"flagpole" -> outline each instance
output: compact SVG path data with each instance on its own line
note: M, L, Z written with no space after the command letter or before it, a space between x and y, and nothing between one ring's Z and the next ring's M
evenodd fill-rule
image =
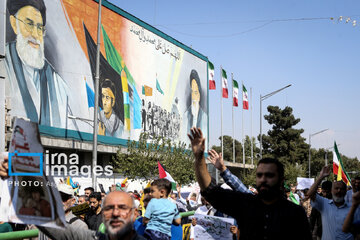
M243 166L245 170L245 149L244 134L244 120L243 116L244 110L244 106L242 106L242 140L243 146L242 144L243 150ZM244 91L244 85L242 80L242 97L243 99ZM242 98L242 102L243 104L243 100Z
M251 165L255 164L254 163L253 160L253 143L252 138L253 140L252 125L252 86L250 89L250 108L251 114L250 112L251 116L250 114L251 119L250 121L251 127L250 132L251 130Z
M235 164L235 132L234 117L234 103L233 101L232 108L232 119L233 135L233 161ZM234 102L234 84L233 73L231 75L232 77L233 89L232 96Z
M102 0L99 0L98 15L97 37L97 46L96 61L95 82L95 97L94 116L93 137L93 141L92 162L92 169L96 169L95 168L97 164L97 146L98 124L98 109L99 105L98 101L99 95L99 91L100 59L100 52L101 30L101 14ZM92 177L92 186L95 190L96 192L97 188L96 179L96 176L93 172Z
M221 105L221 151L222 157L224 157L223 152L223 95L222 97L223 85L220 89ZM220 66L220 72L221 84L223 80L222 79L222 66ZM216 183L218 183L218 173L219 175L217 168L216 170Z

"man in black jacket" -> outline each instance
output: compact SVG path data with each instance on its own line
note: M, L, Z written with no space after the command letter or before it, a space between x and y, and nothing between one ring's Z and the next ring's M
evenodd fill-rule
M283 240L288 239L297 240L311 240L311 236L309 226L305 212L301 207L289 201L284 198L282 188L284 180L284 167L278 160L269 158L261 159L258 164L256 172L256 184L259 195L252 195L223 189L213 183L207 169L204 156L205 140L199 128L192 128L189 136L195 158L195 171L197 180L201 189L201 193L212 206L218 210L235 218L240 228L240 238L252 240L263 239Z

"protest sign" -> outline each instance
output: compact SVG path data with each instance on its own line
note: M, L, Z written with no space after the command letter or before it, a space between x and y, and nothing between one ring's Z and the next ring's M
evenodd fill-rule
M194 214L195 219L196 217L197 223L194 228L194 232L195 238L196 240L200 240L204 239L205 240L225 240L227 239L232 240L233 238L232 234L230 230L231 225L234 225L234 219L230 218L224 218L218 217L199 214Z
M309 178L297 177L297 184L298 182L297 188L298 190L302 190L307 188L310 189L310 188L314 182L314 178Z
M37 123L30 122L23 119L16 119L14 125L13 132L10 143L9 154L9 174L10 178L4 181L2 190L0 208L0 221L27 224L32 224L49 227L64 227L65 221L63 206L60 195L56 187L56 184L51 176L46 176L43 166L43 148L40 141L40 137Z

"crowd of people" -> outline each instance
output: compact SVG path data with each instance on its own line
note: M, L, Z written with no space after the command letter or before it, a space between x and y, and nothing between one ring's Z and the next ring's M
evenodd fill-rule
M146 133L148 133L151 138L155 138L157 136L165 137L169 139L174 140L178 139L179 137L180 124L181 118L176 105L173 103L173 108L171 112L169 112L165 109L162 108L154 103L149 101L147 108L145 104L145 100L143 100L142 113L142 127Z
M166 179L156 179L151 182L151 186L139 191L129 192L113 189L107 193L95 192L91 186L84 189L84 195L75 196L73 188L69 185L62 183L57 186L61 196L67 224L64 229L59 229L37 226L40 231L38 239L195 239L194 229L198 222L196 217L181 217L181 212L195 211L195 216L199 214L225 218L234 218L234 224L228 229L233 239L270 239L333 240L337 239L346 240L360 239L360 176L352 179L352 187L348 189L344 182L326 180L332 171L327 165L322 169L313 185L308 189L297 190L295 185L287 186L284 182L284 166L277 159L269 158L263 158L258 163L256 171L256 191L249 190L238 177L231 173L224 163L223 157L214 150L208 152L208 159L219 171L223 181L228 187L217 184L211 177L208 171L204 156L205 140L200 129L192 128L189 135L195 160L195 170L196 178L200 188L199 192L194 191L184 198L181 187L177 186L177 191L172 191L172 184ZM0 176L6 179L8 165L6 161L0 165ZM74 211L74 206L86 204L90 207L80 214ZM0 232L10 231L14 224L0 223ZM190 225L187 232L182 229L185 224Z

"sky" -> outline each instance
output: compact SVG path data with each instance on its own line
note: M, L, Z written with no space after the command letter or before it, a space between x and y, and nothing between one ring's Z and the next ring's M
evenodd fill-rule
M244 111L244 129L242 133L242 113L240 107L234 109L235 129L235 138L240 140L243 134L257 136L260 131L260 95L265 95L292 83L292 86L263 101L263 115L267 113L266 109L268 105L276 105L282 108L289 105L293 110L293 114L302 121L294 127L304 129L303 137L309 142L309 135L328 128L325 132L311 136L311 145L315 148L331 148L336 140L340 152L346 156L360 158L360 128L359 124L360 114L357 106L360 102L359 86L360 66L360 2L355 0L342 1L334 0L312 0L242 1L236 0L216 1L212 0L182 1L148 0L108 0L112 3L170 36L208 57L215 67L216 91L209 91L209 111L210 145L220 145L219 137L221 133L220 65L227 71L229 77L231 72L239 83L243 81L250 94L252 88L252 111ZM232 136L232 98L223 99L223 134ZM263 134L272 127L263 119ZM232 84L228 80L230 93ZM350 18L347 24L346 18Z

